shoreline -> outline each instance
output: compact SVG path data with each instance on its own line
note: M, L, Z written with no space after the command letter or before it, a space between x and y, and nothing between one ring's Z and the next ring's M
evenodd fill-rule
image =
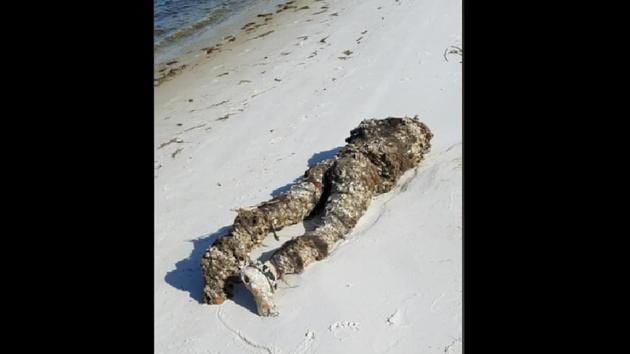
M187 66L154 88L154 134L155 256L154 286L155 348L158 353L194 352L351 353L392 352L461 353L462 319L462 224L462 109L461 0L302 0L290 5L310 8L297 11L292 8L272 15L272 21L251 30L241 29L210 54L195 52L176 64ZM334 154L354 127L366 118L417 116L433 131L432 148L418 168L407 173L393 191L375 198L359 224L330 257L296 276L289 276L275 295L281 316L269 319L256 316L255 304L244 287L237 287L234 298L217 307L198 303L204 285L199 265L202 252L234 222L234 209L264 202L287 188L310 165ZM279 242L269 236L253 256L261 255L304 231L304 225L298 224L278 231ZM266 19L255 13L256 24ZM209 49L218 42L205 43Z
M158 86L163 82L170 79L184 70L189 66L210 58L213 53L229 48L232 43L242 36L257 32L260 27L273 25L274 21L282 21L281 15L291 11L296 12L306 10L305 6L310 8L310 4L324 1L313 0L291 1L282 2L282 0L269 0L265 2L257 3L244 9L239 9L237 13L218 23L195 30L191 29L189 34L182 34L177 43L170 43L154 46L156 60L154 66L154 86Z

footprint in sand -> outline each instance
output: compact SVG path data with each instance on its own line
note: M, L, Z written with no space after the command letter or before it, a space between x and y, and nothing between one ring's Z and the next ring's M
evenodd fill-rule
M310 352L313 345L316 339L315 334L315 333L309 330L305 333L305 337L298 347L294 350L293 349L292 353L297 354L304 354Z
M341 340L350 336L354 333L360 331L360 323L351 321L338 321L329 326L329 331L332 332L333 336L338 339Z

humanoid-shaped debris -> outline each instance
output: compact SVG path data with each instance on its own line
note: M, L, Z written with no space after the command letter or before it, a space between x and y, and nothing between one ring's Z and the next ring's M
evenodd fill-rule
M256 299L259 314L264 316L277 315L277 311L272 294L276 287L275 282L290 273L300 273L309 265L328 256L343 237L351 231L369 206L373 196L390 191L404 172L418 165L430 148L430 141L433 135L427 126L415 118L390 118L364 120L357 128L353 129L346 140L347 144L335 157L321 162L306 171L303 178L286 193L260 205L239 211L230 233L217 240L204 255L201 263L206 284L204 291L206 303L221 304L226 298L225 290L241 279ZM252 249L261 243L268 233L301 221L315 209L321 200L325 200L324 213L318 226L312 231L288 241L274 253L270 260L262 264L253 265L248 255Z

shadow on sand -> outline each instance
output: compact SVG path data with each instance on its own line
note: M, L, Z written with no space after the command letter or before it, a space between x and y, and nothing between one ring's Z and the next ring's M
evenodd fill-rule
M190 297L200 303L203 303L203 294L204 282L200 266L202 257L205 251L220 237L230 232L231 226L225 226L212 233L203 235L194 239L187 241L193 243L193 250L189 256L175 264L175 269L167 272L164 279L170 285L177 289L188 292ZM229 299L253 312L257 314L255 302L243 284L235 284L233 291L233 296ZM309 168L321 161L335 156L343 147L336 147L336 148L314 154L308 161ZM276 197L288 191L292 185L299 181L301 175L291 183L276 189L270 193L272 197ZM312 230L315 226L317 222L310 218L304 221L305 230ZM261 258L263 260L268 259L275 250L265 252Z
M309 158L308 163L308 168L309 168L324 160L334 157L343 147L337 147L332 149L320 152L313 155ZM271 192L271 196L275 198L276 197L288 192L291 187L303 177L299 176L290 183L284 186L280 187L276 189Z

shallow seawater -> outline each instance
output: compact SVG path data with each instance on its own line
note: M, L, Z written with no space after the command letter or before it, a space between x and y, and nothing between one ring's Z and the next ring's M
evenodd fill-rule
M197 29L220 22L252 0L154 0L154 44L156 48L167 44L192 33Z
M154 0L154 60L156 64L169 60L183 54L199 43L211 39L213 34L230 26L230 22L235 20L248 9L263 7L272 7L281 1L267 0Z

